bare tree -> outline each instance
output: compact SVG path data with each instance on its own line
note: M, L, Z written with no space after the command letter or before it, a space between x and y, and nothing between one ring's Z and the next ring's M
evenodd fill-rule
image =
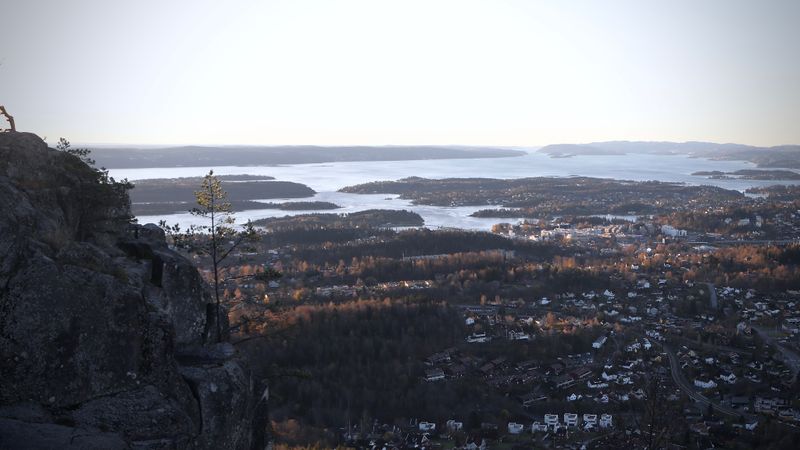
M4 130L4 131L9 132L14 132L16 131L14 118L9 114L4 106L0 105L0 115L4 116L7 121L8 121L9 125L9 129Z

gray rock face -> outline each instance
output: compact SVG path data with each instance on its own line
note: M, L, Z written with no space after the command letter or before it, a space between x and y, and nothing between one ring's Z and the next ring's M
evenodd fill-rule
M54 424L31 423L15 420L0 418L0 448L11 450L49 449L82 450L114 450L131 449L130 445L118 434L104 432L81 430L75 428Z
M167 247L161 230L154 226L128 226L123 219L130 204L98 182L97 173L72 155L50 149L34 134L0 132L0 262L0 448L220 448L241 449L250 448L253 394L248 372L229 345L211 343L214 308L208 288L191 262ZM176 354L194 356L176 359Z

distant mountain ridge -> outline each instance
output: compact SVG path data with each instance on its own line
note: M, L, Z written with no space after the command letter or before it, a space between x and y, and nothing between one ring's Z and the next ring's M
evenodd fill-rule
M555 157L566 157L580 155L622 155L630 153L661 154L676 154L700 157L716 160L739 160L752 162L759 167L772 168L800 168L800 145L785 145L769 147L761 147L730 143L721 144L705 142L691 141L680 143L668 142L622 141L610 141L584 144L556 144L543 147L537 151Z
M458 159L512 157L526 155L524 151L495 147L427 146L334 146L330 147L312 146L184 146L160 148L116 148L90 147L98 166L114 169L133 168L164 167L243 166L337 162L423 160L434 159Z

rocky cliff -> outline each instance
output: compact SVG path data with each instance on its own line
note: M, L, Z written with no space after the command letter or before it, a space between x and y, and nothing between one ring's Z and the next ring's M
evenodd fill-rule
M51 149L38 137L27 133L0 133L0 352L0 449L44 448L247 449L253 444L254 383L231 344L214 342L214 309L208 287L190 262L167 247L160 229L152 225L130 225L126 221L129 205L126 194L100 180L97 172L69 154Z

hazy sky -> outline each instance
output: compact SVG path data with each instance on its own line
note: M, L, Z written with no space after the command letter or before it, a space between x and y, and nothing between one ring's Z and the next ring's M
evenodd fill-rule
M0 0L0 100L16 118L19 129L46 136L51 143L62 135L75 142L115 143L298 144L429 144L526 145L623 139L734 142L761 145L800 143L800 0L575 1L363 0L208 1Z

